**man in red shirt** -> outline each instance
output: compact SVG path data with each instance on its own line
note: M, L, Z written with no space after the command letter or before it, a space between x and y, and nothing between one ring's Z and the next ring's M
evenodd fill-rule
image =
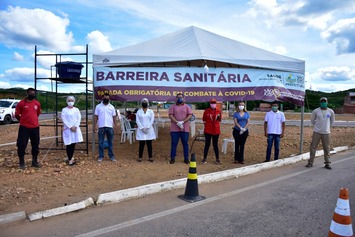
M19 166L21 170L26 168L24 157L29 138L31 140L32 152L32 167L40 168L40 164L38 163L39 145L40 138L38 117L41 113L41 106L39 102L35 98L36 94L36 90L33 88L27 88L27 97L20 101L16 107L15 114L16 118L20 123L18 134L17 142L19 161Z

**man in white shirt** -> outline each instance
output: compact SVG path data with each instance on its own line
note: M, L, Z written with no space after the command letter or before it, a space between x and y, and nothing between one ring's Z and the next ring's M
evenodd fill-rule
M312 141L310 147L310 158L306 167L308 168L313 166L316 150L321 139L324 153L325 167L327 169L331 169L330 164L330 130L335 120L335 115L333 110L327 107L328 101L326 97L322 97L320 100L320 107L316 109L312 112L311 121L312 125L314 126L313 130Z
M266 160L263 162L269 162L270 160L272 148L273 144L274 144L275 149L274 156L274 160L278 160L279 156L279 151L280 139L284 136L285 126L285 118L284 113L278 110L278 102L276 101L271 103L271 111L267 112L265 116L264 129L264 134L266 138L267 136L267 143Z
M108 149L108 154L111 161L116 162L116 160L113 152L112 145L114 137L114 132L116 129L116 118L117 114L116 110L113 105L109 103L109 94L105 92L102 102L96 106L94 120L95 132L98 132L99 146L99 154L98 161L101 162L104 157L104 144L105 136L107 137Z

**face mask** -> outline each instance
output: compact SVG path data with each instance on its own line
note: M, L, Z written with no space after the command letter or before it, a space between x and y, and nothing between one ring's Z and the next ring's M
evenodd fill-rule
M142 106L143 108L147 108L148 107L148 103L144 102L143 101Z
M323 108L327 108L327 102L320 102L320 107Z
M238 107L240 111L244 110L244 106L241 105L239 106Z
M74 103L75 102L67 102L67 104L69 107L73 107Z
M103 98L103 103L106 104L110 103L109 102L109 99L105 98L104 100Z
M216 108L216 104L210 104L210 106L213 110L214 109Z
M35 95L30 95L30 94L27 96L28 100L32 100L35 99Z
M272 106L272 110L273 112L277 112L278 108L278 106Z
M178 104L180 104L184 101L183 100L182 98L178 98L177 101Z

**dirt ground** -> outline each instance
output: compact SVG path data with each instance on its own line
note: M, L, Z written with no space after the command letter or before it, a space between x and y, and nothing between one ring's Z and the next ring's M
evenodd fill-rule
M39 169L31 168L30 144L28 145L26 157L27 169L23 171L18 168L18 162L16 146L3 144L15 142L17 136L18 124L4 125L0 126L2 132L0 143L0 215L18 211L25 211L27 214L58 207L84 200L89 197L96 199L99 194L164 181L187 177L189 165L183 164L182 147L180 142L177 151L176 163L172 165L168 164L170 157L170 136L169 132L170 122L165 122L164 129L160 124L158 140L153 141L153 155L156 163L147 162L147 151L145 150L143 161L139 164L136 160L138 156L138 141L131 144L127 142L120 144L120 130L116 133L114 141L114 152L118 163L113 163L108 158L106 149L104 162L97 163L97 155L91 155L91 141L88 155L85 151L77 150L74 155L77 162L76 166L67 166L64 161L66 155L64 150L56 150L57 146L53 143L54 139L47 139L41 140L41 147L48 147L40 150L39 160L43 166ZM212 146L210 149L207 164L201 165L204 143L200 141L194 141L193 151L196 155L197 162L197 171L199 175L259 163L265 160L266 142L261 125L250 125L250 135L247 140L245 154L245 165L234 164L232 144L228 145L228 151L226 155L221 152L222 143L224 138L232 138L232 125L223 123L219 141L221 165L213 165L214 157ZM300 128L296 126L286 126L286 135L281 141L280 159L299 154L300 148ZM332 147L344 146L355 147L354 133L355 135L355 128L337 127L332 129L331 142ZM312 127L304 127L303 153L308 152L312 131ZM54 136L54 127L41 126L41 138ZM263 120L265 113L251 112L251 119L256 120ZM337 115L336 120L355 120L355 115ZM286 120L295 120L300 119L300 114L292 114L286 113ZM202 111L194 111L197 118L202 118ZM203 128L202 124L197 123L196 131ZM190 148L194 139L190 138L189 142ZM231 119L225 113L225 121ZM167 118L163 111L160 116ZM309 114L304 118L309 120Z

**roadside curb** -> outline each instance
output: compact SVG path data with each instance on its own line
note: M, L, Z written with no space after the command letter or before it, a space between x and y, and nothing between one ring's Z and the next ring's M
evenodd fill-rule
M83 201L66 206L33 213L28 215L28 219L32 221L80 210L95 204L98 206L107 204L116 203L134 198L138 198L157 193L182 188L186 186L186 178L179 179L168 181L145 185L137 187L100 194L97 199L96 204L91 197ZM198 175L198 182L201 184L215 182L233 178L237 178L273 168L294 164L309 158L309 152L303 154L282 159L243 167L201 175ZM21 220L25 220L26 216L25 212L18 212L7 214L0 216L0 225ZM349 146L343 146L334 148L333 149L330 154L335 154L342 151L348 150ZM318 150L316 153L316 157L324 155L323 150Z
M0 217L0 225L8 223L13 222L24 220L26 219L26 213L23 211L19 212L18 212L2 215Z
M94 200L91 197L83 201L66 206L47 210L45 211L36 212L28 215L28 219L31 221L32 221L53 216L59 215L70 212L77 211L83 209L84 209L89 206L94 204Z

